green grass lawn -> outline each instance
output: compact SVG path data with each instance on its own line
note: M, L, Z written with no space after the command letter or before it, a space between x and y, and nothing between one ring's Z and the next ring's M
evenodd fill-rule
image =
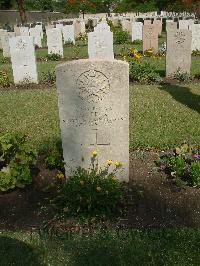
M195 145L200 144L200 105L200 85L177 85L171 86L151 85L147 86L138 85L130 86L130 148L164 148L173 147L181 144L185 141ZM8 91L0 91L0 132L11 132L20 131L26 133L34 146L41 148L44 146L50 146L54 145L56 141L60 139L59 123L57 101L56 89L36 89L34 90Z
M42 235L19 232L1 232L0 239L0 266L7 266L14 265L19 266L38 266L42 265L55 266L88 266L103 265L130 266L135 265L144 266L148 265L163 266L173 265L184 266L200 266L200 248L199 244L200 238L200 230L184 229L172 229L170 230L153 230L149 231L135 230L121 231L117 232L113 231L98 231L90 233L75 233L63 234L59 236L52 236Z

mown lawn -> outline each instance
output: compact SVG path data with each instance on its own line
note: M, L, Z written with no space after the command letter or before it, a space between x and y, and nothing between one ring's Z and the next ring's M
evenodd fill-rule
M188 229L170 229L166 230L155 230L147 231L143 230L111 231L96 231L89 233L74 233L64 234L57 236L38 235L37 233L14 232L1 232L0 239L0 259L1 257L0 266L6 266L14 265L19 266L38 266L42 265L55 266L67 265L74 266L117 265L121 266L136 265L144 266L148 265L163 266L173 265L184 266L196 266L200 265L200 230Z
M195 145L199 145L200 141L200 85L177 85L171 86L151 85L147 86L138 85L130 86L130 148L158 148L162 149L182 144L185 141ZM57 95L55 89L29 89L31 90L8 91L0 91L0 132L11 132L20 131L26 133L34 146L41 149L44 145L50 146L54 145L55 141L60 140L59 120L58 116Z

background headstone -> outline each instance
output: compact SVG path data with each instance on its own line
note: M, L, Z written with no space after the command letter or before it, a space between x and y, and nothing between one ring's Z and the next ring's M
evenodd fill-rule
M69 42L73 42L75 45L75 36L74 25L72 24L73 25L69 25L63 26L62 31L63 35L64 43Z
M42 47L41 32L38 28L30 28L29 33L30 31L30 36L34 37L34 44L41 48Z
M29 28L27 27L19 27L20 35L21 36L29 36Z
M167 43L166 64L166 77L173 77L176 72L179 71L183 73L187 73L190 74L191 60L191 48L192 36L192 32L188 30L177 30L175 31L168 31L167 36Z
M9 40L11 37L15 37L15 33L13 32L7 32L1 37L1 41L3 52L3 56L6 57L10 57L10 53Z
M156 26L152 24L150 25L144 25L143 28L143 52L144 52L149 49L153 49L154 53L157 53L158 51L158 32L156 27L154 27Z
M48 54L58 54L62 56L63 58L63 48L62 33L60 29L54 28L55 29L50 29L46 31L47 37Z
M106 24L108 23L99 23L93 32L88 33L88 50L89 58L92 59L114 59L113 44L113 34L110 30L110 27Z
M133 22L132 25L132 41L137 40L142 40L143 38L142 39L143 33L143 23L141 22Z
M194 24L188 28L192 31L192 48L191 46L192 51L196 50L200 50L200 24Z
M11 57L12 67L13 71L14 81L15 84L24 83L38 83L38 78L37 74L36 61L35 52L34 41L33 37L29 37L27 36L21 37L22 36L18 37L10 38L9 42Z
M121 171L117 177L122 181L129 181L129 78L128 63L116 60L111 61L103 60L77 60L79 61L67 62L56 67L57 86L59 101L59 110L61 131L66 173L66 177L70 177L79 166L87 169L91 166L92 153L95 149L98 153L98 163L101 168L105 167L108 159L121 162L123 166Z

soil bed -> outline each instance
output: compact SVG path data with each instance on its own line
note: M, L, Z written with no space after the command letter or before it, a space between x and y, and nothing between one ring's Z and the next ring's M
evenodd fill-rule
M157 151L138 151L140 150L131 152L130 161L130 179L128 199L128 216L118 221L114 226L120 227L143 228L152 228L175 227L183 226L190 227L198 227L200 224L200 189L188 187L178 187L173 180L168 179L165 175L157 172L155 168L154 160L157 159ZM41 228L46 221L53 219L53 213L50 211L44 211L50 198L53 198L53 192L50 193L46 191L46 187L52 184L57 171L50 171L45 168L44 159L40 157L37 164L37 170L34 177L33 185L24 190L16 190L9 193L4 193L0 194L0 230L4 229L21 230L36 230ZM69 223L64 225L65 228L69 226L69 229L73 227L70 220Z

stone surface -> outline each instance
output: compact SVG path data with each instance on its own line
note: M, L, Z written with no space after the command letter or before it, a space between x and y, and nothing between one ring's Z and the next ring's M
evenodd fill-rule
M143 31L143 23L141 22L136 22L132 23L132 41L137 40L142 40L143 38L142 39Z
M63 35L64 43L69 42L73 42L75 45L75 36L74 25L66 25L65 27L64 25L62 31Z
M131 35L132 31L132 26L130 21L128 20L121 20L122 29L125 31L129 32Z
M27 27L19 27L20 35L21 36L29 36L29 28Z
M1 43L3 51L3 56L6 57L10 57L10 53L9 40L11 37L15 37L15 33L13 32L7 32L3 35L2 35L1 39Z
M34 37L34 44L39 47L41 48L42 46L41 31L37 28L30 28L29 32L30 34L30 36Z
M154 53L157 53L158 51L158 32L156 27L154 27L156 26L152 24L150 25L144 25L143 28L143 52L144 52L149 49L153 49Z
M173 77L176 72L179 71L183 73L187 73L190 74L191 60L191 50L192 32L188 30L177 30L175 31L168 31L167 36L167 43L166 64L166 76L169 77Z
M158 35L160 35L161 37L162 33L162 21L160 20L154 20L153 25L155 25L155 27L156 27L158 31Z
M188 21L190 20L179 20L179 29L184 30L184 29L187 30L189 29L190 22Z
M2 49L2 43L1 39L3 36L4 35L8 32L7 31L2 29L0 29L0 49Z
M144 25L152 25L152 21L150 20L144 20Z
M92 59L114 59L113 44L113 34L110 30L110 27L106 24L108 23L99 23L93 32L88 33L88 50L89 58Z
M194 24L191 26L189 26L189 28L192 32L192 48L191 46L192 51L196 50L200 50L200 24Z
M178 27L177 22L175 22L171 20L166 20L166 31L173 30L177 30Z
M123 166L120 173L116 176L122 181L129 181L129 78L128 63L122 61L112 60L77 60L79 61L66 62L56 67L57 87L59 102L59 110L61 131L66 173L67 177L71 176L78 167L82 167L88 169L91 165L92 153L95 149L98 153L98 166L104 168L108 159L121 162Z
M58 54L62 56L63 58L63 48L62 33L60 29L54 28L53 29L49 29L46 31L47 37L48 54Z
M37 71L36 66L36 61L35 54L34 41L33 37L25 36L23 37L19 36L21 37L16 37L10 38L9 42L11 58L13 72L14 80L15 84L24 83L38 83Z
M75 34L75 38L78 38L81 33L81 22L77 20L75 20L74 23Z

